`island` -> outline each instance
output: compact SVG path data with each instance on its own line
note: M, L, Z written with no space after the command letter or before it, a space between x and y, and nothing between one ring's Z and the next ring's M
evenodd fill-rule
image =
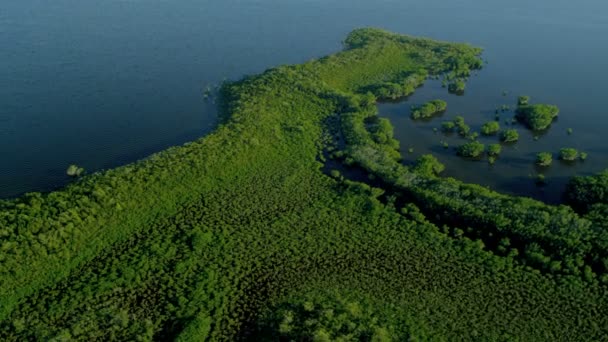
M438 99L427 102L420 106L412 108L411 117L414 119L425 119L433 117L435 115L445 112L447 108L447 102Z
M603 340L608 334L607 270L608 236L599 233L605 211L602 203L594 203L587 213L526 198L497 193L485 187L438 175L443 169L440 158L405 155L394 141L389 122L377 119L377 104L382 98L407 96L423 75L440 76L450 72L458 79L481 67L480 49L467 44L444 42L393 33L366 27L349 33L342 52L298 65L279 66L222 86L217 98L222 120L213 133L184 145L173 147L126 166L82 176L65 188L46 194L30 193L16 199L0 201L0 339L4 341L53 340L159 340L164 341L309 340L522 340L526 341ZM572 201L580 200L576 190L587 185L573 186Z
M521 122L531 129L537 131L547 129L558 115L559 113L559 109L556 105L538 104L529 104L530 97L526 96L520 96L518 102L518 106L516 110L516 118Z

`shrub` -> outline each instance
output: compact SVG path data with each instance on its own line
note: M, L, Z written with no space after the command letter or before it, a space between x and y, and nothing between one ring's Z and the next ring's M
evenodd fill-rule
M523 106L527 106L529 103L530 97L528 96L519 96L518 99L518 107Z
M516 111L516 118L528 126L531 130L542 130L547 128L557 116L559 112L559 107L552 105L541 104L529 105L529 97L520 98L518 101L518 107Z
M450 83L448 87L448 91L451 93L458 94L463 94L465 90L466 86L466 84L463 80L459 79Z
M514 142L518 141L519 137L517 130L513 129L510 129L503 131L501 135L501 141L506 142Z
M435 115L445 111L447 108L447 104L444 100L436 99L428 102L419 107L414 107L413 111L412 111L411 115L413 119L418 119L429 118Z
M412 170L417 173L422 175L429 176L435 176L439 174L445 170L445 166L435 157L429 154L425 154L418 158Z
M503 147L499 144L491 144L489 145L488 146L488 154L491 156L496 156L500 155L502 148Z
M536 155L536 163L537 165L547 167L545 166L550 166L552 162L552 154L547 152L541 152Z
M579 155L578 151L576 149L572 148L561 148L560 151L559 155L561 160L568 161L573 161L577 159Z
M479 156L483 153L485 149L485 145L477 141L474 141L467 143L460 146L459 147L457 151L458 155L465 157L472 158L480 157Z
M493 135L497 134L500 129L500 124L495 121L491 121L486 123L481 127L481 133L484 135Z
M66 174L71 177L78 177L84 174L85 169L76 165L72 164L67 169Z
M456 126L454 122L448 121L442 122L442 126L441 124L442 131L447 132L453 132Z

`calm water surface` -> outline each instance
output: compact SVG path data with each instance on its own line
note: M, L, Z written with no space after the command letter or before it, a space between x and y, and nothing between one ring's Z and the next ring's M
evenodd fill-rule
M449 96L438 82L430 82L405 103L380 105L381 115L391 118L404 148L412 146L415 152L405 157L410 160L423 153L435 153L447 166L446 174L472 182L477 182L505 192L530 195L549 201L557 200L567 178L575 174L588 174L608 167L608 146L602 138L608 128L608 114L604 99L607 87L604 81L608 58L608 45L604 43L608 33L607 2L599 0L508 1L438 0L415 1L305 0L172 0L2 0L0 13L0 197L12 197L28 191L47 191L69 183L64 170L73 162L86 168L89 172L125 164L161 149L201 137L213 129L216 119L215 105L202 99L202 89L225 78L234 79L280 64L297 63L337 51L346 33L360 26L376 26L394 31L445 40L464 41L484 48L488 66L469 82L465 97ZM493 108L504 103L512 104L518 94L532 95L535 101L557 104L561 109L560 119L538 142L520 126L521 140L491 168L484 162L465 162L438 146L442 139L455 146L460 140L432 132L442 119L420 124L409 120L409 105L440 97L449 101L448 120L460 112L474 129L494 117ZM537 151L556 151L563 146L576 147L589 153L588 161L571 165L556 164L544 172L550 185L539 191L528 177L536 172L532 162ZM574 133L568 137L565 129L572 128ZM502 90L509 90L509 96L502 97Z

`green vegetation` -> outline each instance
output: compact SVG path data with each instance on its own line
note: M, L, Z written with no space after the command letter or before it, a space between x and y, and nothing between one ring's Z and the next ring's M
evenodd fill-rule
M387 317L376 317L382 313L377 313L373 304L356 299L349 300L336 296L318 295L314 296L310 295L303 298L295 298L264 313L258 322L252 340L259 341L376 341L394 341L414 338L406 325L399 327L392 326ZM414 334L421 334L414 329Z
M506 143L515 142L519 140L519 133L514 129L510 129L502 131L500 139L502 141Z
M574 161L579 158L579 154L577 150L573 148L562 148L561 150L560 148L559 156L561 160L568 161Z
M473 141L462 145L458 147L457 153L461 156L471 158L476 158L480 156L484 153L485 149L485 145L477 141Z
M466 137L469 135L471 128L465 122L464 117L460 116L456 116L453 122L460 136Z
M481 128L481 133L484 135L493 135L497 134L500 130L500 124L496 121L492 121L485 123Z
M528 126L531 130L543 130L549 127L550 125L557 116L559 112L559 108L553 105L539 104L529 105L529 97L525 96L518 99L518 106L516 110L516 118Z
M587 159L588 155L586 152L580 152L579 154L581 161L585 161Z
M581 212L588 212L595 204L608 204L608 169L596 175L585 177L574 177L569 181L565 195L566 201L569 205Z
M432 155L426 154L417 159L416 163L411 170L421 175L430 177L439 175L441 173L445 170L445 166L435 157Z
M443 131L447 133L452 132L453 132L456 126L454 122L448 121L444 122L442 122L442 127L441 125L442 131Z
M530 199L501 195L483 187L433 175L439 166L428 156L412 167L405 167L387 123L377 118L376 100L383 97L387 83L400 85L399 95L422 74L464 76L481 65L479 48L397 35L374 29L360 29L347 36L344 52L300 65L278 67L221 88L220 107L224 120L215 132L200 140L167 150L131 165L83 177L59 192L31 194L0 204L0 341L46 340L142 340L213 341L294 339L401 340L602 340L608 333L607 265L608 237L600 232L606 216L600 202L584 219L567 206L551 206ZM337 176L325 155L331 148L337 161L353 166L344 169L366 172L375 186Z
M459 94L464 94L464 92L466 88L466 84L463 80L459 79L452 81L448 86L448 90L450 93Z
M447 104L444 100L436 99L428 102L419 107L413 108L411 115L413 119L419 119L430 118L433 116L443 112L447 109Z
M529 105L530 97L531 96L519 96L517 106L519 107L523 107Z
M499 156L502 150L502 146L499 144L490 144L487 149L488 155L492 156L493 157Z
M541 152L536 155L536 164L540 166L546 167L551 165L553 157L551 153L545 152Z
M73 164L69 166L66 172L67 175L71 177L79 177L84 174L85 171L84 168L80 167L76 165Z

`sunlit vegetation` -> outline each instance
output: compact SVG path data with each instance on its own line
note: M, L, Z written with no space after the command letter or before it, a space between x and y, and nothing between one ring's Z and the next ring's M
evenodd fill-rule
M553 156L551 153L545 152L541 152L536 155L536 164L540 166L547 167L551 165L552 164Z
M602 340L608 333L608 316L606 288L608 237L597 227L605 227L604 208L598 202L584 219L567 206L551 206L534 200L498 194L486 188L436 176L441 167L436 159L428 156L409 168L402 164L403 157L392 137L390 123L378 119L376 104L388 82L403 87L391 94L401 97L418 76L450 73L459 79L481 66L480 50L470 46L409 37L372 29L354 30L345 41L345 52L294 66L282 66L222 87L220 107L224 120L215 132L197 141L163 151L131 165L82 177L65 189L47 194L32 194L0 204L0 341L54 340L138 340L215 341L292 339L297 340L521 340L525 341ZM331 148L335 160L350 165L341 174L324 160ZM354 169L363 172L374 185L349 180L347 174Z
M559 112L559 108L553 105L539 104L529 104L530 97L523 96L518 99L518 106L516 110L516 118L528 126L531 130L543 130L549 127L553 121L557 116Z
M445 170L445 166L435 157L429 154L426 154L417 159L416 163L412 169L412 171L417 173L421 175L432 177L433 176L437 176Z
M421 119L430 118L436 115L444 112L447 108L447 102L437 99L428 102L419 107L415 107L412 109L411 116L414 119Z
M462 145L458 147L457 151L458 155L465 157L471 158L475 158L480 156L484 153L485 149L485 145L477 141L473 141Z
M500 124L496 121L492 121L485 123L481 128L481 133L488 136L497 134L500 130Z
M559 157L561 160L568 161L574 161L578 159L579 157L579 153L576 149L572 148L561 148L559 152Z
M66 171L66 174L71 177L78 177L84 174L85 171L84 168L80 167L76 165L73 164L69 166Z
M501 141L508 143L517 142L519 139L519 134L517 130L513 129L509 129L502 131L500 137Z

